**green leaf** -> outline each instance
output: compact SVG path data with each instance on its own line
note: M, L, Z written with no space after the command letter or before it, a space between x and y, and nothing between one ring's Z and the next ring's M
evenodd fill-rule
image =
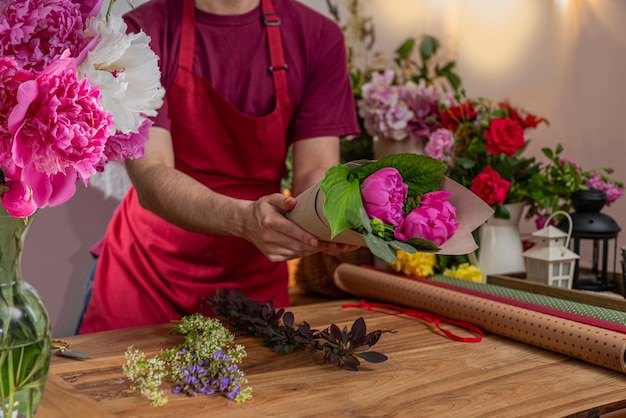
M364 232L363 236L368 247L373 254L382 259L387 263L391 263L395 261L397 257L396 252L390 247L389 242L384 240L376 235L371 234L367 232Z
M419 251L428 252L435 252L441 250L436 244L429 240L421 238L412 238L406 242L413 246L413 247Z
M367 176L380 169L386 167L394 167L399 171L404 181L409 187L408 195L414 197L421 193L425 193L439 190L444 176L448 169L447 165L431 157L409 153L404 153L385 156L378 160L369 164L358 167L350 171L350 176L358 179L359 185Z
M363 205L360 192L360 185L357 179L348 179L348 175L350 171L348 167L342 164L338 164L328 170L324 179L321 183L320 187L325 196L324 207L324 213L331 227L331 239L344 230L353 228L356 229L363 227L360 219L359 212Z
M398 57L405 60L410 56L413 50L415 42L415 38L409 38L403 42L396 50L395 52Z
M439 47L439 42L437 38L430 36L424 36L420 44L420 54L423 60L427 61L435 54Z

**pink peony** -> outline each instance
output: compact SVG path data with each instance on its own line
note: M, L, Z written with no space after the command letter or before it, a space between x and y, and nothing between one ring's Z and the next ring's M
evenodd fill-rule
M84 39L81 33L84 23L81 14L80 5L69 0L8 0L1 6L0 25L0 56L13 56L23 68L29 70L40 71L61 56L65 50L69 50L74 57L83 45ZM89 0L87 6L94 7L93 0Z
M407 197L408 190L408 186L402 182L402 178L397 169L390 167L385 167L373 173L364 179L362 183L361 194L363 201L364 207L369 217L378 219L387 224L397 226L401 224L404 216L404 212L403 208Z
M20 172L21 179L30 185L34 192L34 199L38 207L59 205L71 198L75 191L77 177L87 180L102 160L105 144L108 136L111 132L112 116L101 107L99 90L86 79L77 81L74 59L62 58L49 65L45 70L19 86L17 94L18 103L8 116L8 130L14 137L12 146L13 160Z
M112 161L119 161L123 164L126 159L139 159L143 157L145 145L148 139L148 132L153 123L150 119L145 118L143 122L140 126L138 132L125 134L118 131L112 136L108 138L104 152L104 159L98 167L98 171L102 171L107 162Z
M38 207L33 199L32 189L24 182L17 180L9 180L1 186L8 189L2 195L2 205L6 210L9 215L19 218L24 218L33 214Z
M438 191L436 192L426 193L423 197L420 206L412 210L406 217L402 225L395 230L395 238L401 241L406 241L412 238L422 238L430 240L439 246L446 242L456 231L459 224L456 218L456 210L454 206L446 200L450 197L450 193L446 191Z
M16 167L12 159L12 148L13 140L8 128L8 116L10 112L17 104L17 92L21 82L32 79L33 75L29 72L20 69L16 61L11 57L0 57L0 166L7 177L12 178L15 176Z

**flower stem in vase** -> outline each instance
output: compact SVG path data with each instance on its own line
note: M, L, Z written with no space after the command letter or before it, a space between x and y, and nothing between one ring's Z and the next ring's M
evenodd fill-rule
M43 394L50 360L51 340L50 322L47 311L36 290L21 279L20 262L24 239L31 218L15 218L8 215L4 209L0 209L0 379L0 417L32 417L35 413Z

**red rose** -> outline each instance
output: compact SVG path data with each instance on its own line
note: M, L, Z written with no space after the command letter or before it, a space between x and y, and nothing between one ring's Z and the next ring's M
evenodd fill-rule
M471 185L470 190L474 193L489 205L501 205L505 202L511 183L500 176L499 173L489 166L486 166L481 173L474 178Z
M458 128L460 122L473 120L477 116L477 112L475 111L471 102L467 102L457 106L451 107L443 111L440 116L441 118L441 123L443 127L453 132Z
M524 130L528 128L536 128L539 124L543 122L549 125L548 119L542 117L538 118L535 114L527 113L521 114L507 102L499 103L500 108L507 110L510 119L516 120Z
M517 151L526 145L524 137L524 131L515 120L499 118L494 118L487 129L485 129L484 134L487 140L486 145L487 151L494 155L502 153L506 154L508 157L512 157Z

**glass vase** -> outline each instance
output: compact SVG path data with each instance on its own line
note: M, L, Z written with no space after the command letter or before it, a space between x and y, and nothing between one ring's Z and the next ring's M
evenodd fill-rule
M31 218L12 218L0 205L0 369L1 373L0 390L0 418L30 417L34 416L42 397L49 366L51 346L51 331L48 313L37 291L21 279L20 262L24 240Z

